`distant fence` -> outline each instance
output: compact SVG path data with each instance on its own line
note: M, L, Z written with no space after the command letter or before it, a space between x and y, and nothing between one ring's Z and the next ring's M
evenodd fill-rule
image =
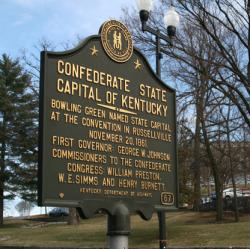
M37 247L19 246L0 246L0 249L107 249L109 248L97 247L76 247L72 248L66 247ZM210 247L206 246L208 247L167 247L167 249L250 249L250 247L237 247L232 246L222 247ZM158 249L156 248L144 247L142 248L136 247L138 248L129 248L132 249Z

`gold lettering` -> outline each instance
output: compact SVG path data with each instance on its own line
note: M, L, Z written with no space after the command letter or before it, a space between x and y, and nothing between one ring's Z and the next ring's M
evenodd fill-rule
M117 148L118 154L126 155L131 156L135 156L139 157L140 156L139 151L139 149L134 147L124 146L118 146Z
M80 193L96 194L102 194L102 189L94 188L80 188Z
M98 177L94 176L78 175L76 175L75 178L75 183L77 184L81 184L92 185L97 186L99 182L98 179Z
M50 119L55 121L59 121L60 117L60 113L58 112L52 111L51 116L51 118Z
M57 72L60 74L73 77L73 78L82 80L82 79L89 83L99 84L103 86L105 86L127 92L130 92L129 85L130 81L119 76L112 75L108 73L99 71L91 68L80 66L80 65L69 62L65 62L61 60L57 60ZM67 93L70 94L74 95L71 90L70 92L72 93L69 93L69 86L64 83L62 79L61 78L59 82L58 80L58 89L57 87L58 92L62 92L66 93L65 89L66 88L68 92ZM73 92L79 91L79 96L81 96L81 92L83 87L81 87L82 83L79 83L78 86L74 85L75 88ZM63 84L65 85L63 88Z
M88 68L86 70L86 79L88 82L92 82L91 73L92 73L92 69Z
M110 120L124 123L128 123L129 121L128 115L115 112L109 112L109 118Z
M63 67L64 63L62 60L59 60L57 64L57 69L58 73L63 74L64 71L62 67Z
M147 181L142 181L140 182L141 186L141 189L144 190L162 191L166 191L166 188L164 183L153 182Z
M107 170L107 172L109 176L122 177L126 177L130 178L133 177L133 171L131 169L117 168L112 167L108 167Z
M121 165L126 166L132 167L132 159L130 158L126 158L120 157L121 161Z
M171 129L170 124L166 123L159 122L155 121L151 121L150 124L151 124L151 128L165 131L170 132L171 132Z
M142 111L140 112L145 112L150 114L158 116L162 116L166 117L167 115L168 106L166 105L161 104L153 102L148 101L143 99L131 96L121 94L121 106L128 109Z
M69 150L53 148L52 151L52 156L53 158L64 159L79 161L84 161L88 162L101 163L105 164L107 162L107 158L106 155L104 155L93 153L85 152L81 151Z
M89 138L98 140L107 141L115 143L122 143L123 141L123 139L122 135L120 135L112 133L100 132L102 131L89 130Z
M112 153L112 145L110 144L99 142L83 140L78 140L78 147L82 149L97 150L103 152Z
M58 179L59 183L63 183L64 181L64 173L58 173Z
M71 64L68 62L66 62L65 65L65 72L64 72L67 76L71 76Z
M74 139L69 137L57 136L52 136L52 144L55 145L63 146L68 147L72 147L73 145L73 143Z
M160 174L158 172L154 172L144 171L136 170L135 173L136 178L142 179L145 180L149 180L160 181Z
M51 99L51 108L64 110L70 112L81 113L81 105L79 104L72 103L65 101L58 100L54 99Z
M140 84L139 88L140 90L140 95L149 98L156 100L162 101L163 102L167 102L166 95L166 90L164 90L157 88L149 86L144 84Z
M72 174L68 174L67 181L67 183L72 184L73 183Z
M136 125L141 126L148 127L148 120L146 119L135 117L131 117L131 123L132 125Z
M79 78L82 79L84 74L84 72L86 68L81 66L80 67L80 73Z
M130 193L127 191L117 190L113 190L109 189L108 190L104 190L104 195L108 195L119 196L126 196Z
M114 178L110 178L104 177L103 180L102 185L105 186L114 187L115 185L115 179Z
M152 161L136 159L134 163L135 167L135 168L144 169L152 170L156 171L160 171L170 173L171 171L171 165L169 163L165 163ZM162 157L163 159L163 156ZM159 161L159 158L158 159Z
M98 109L91 107L86 106L84 109L84 113L89 116L100 118L105 118L106 116L106 112L104 110Z
M78 116L65 113L64 114L66 124L67 123L74 124L74 125L78 125Z
M105 172L104 171L102 166L96 166L87 164L77 163L67 163L67 171L70 172L77 173L81 173L95 175L101 175Z
M99 83L100 78L99 77L99 72L95 70L93 70L93 81L95 84Z
M107 74L106 78L107 76L107 80L105 81L107 81L107 85L108 87L112 87L112 76L109 74Z
M130 179L132 180L127 179L123 179L119 178L118 181L118 186L121 188L128 188L133 189L137 188L138 183L137 180L134 180Z
M104 72L100 72L100 83L101 85L105 85L106 84L105 81L105 73Z
M99 96L99 92L98 88L96 88L83 84L77 83L73 81L70 82L69 80L64 81L64 80L59 78L57 81L57 91L61 93L72 95L76 95L81 96L84 98L90 99L96 101L101 102L101 100Z
M132 129L132 135L137 136L159 140L167 142L172 142L172 135L170 133L158 131L153 131L149 129L146 129L134 127Z
M59 92L63 92L64 88L63 87L63 83L64 83L63 79L60 79L60 77L57 81L57 91Z
M107 130L115 132L120 132L122 131L122 127L121 124L113 123L106 121L99 120L87 118L83 117L82 120L82 125L88 127L96 128L104 130Z

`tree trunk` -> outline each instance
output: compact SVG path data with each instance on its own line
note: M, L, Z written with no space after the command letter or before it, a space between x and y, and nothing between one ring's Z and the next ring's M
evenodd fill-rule
M250 84L250 24L249 22L248 31L248 61L247 70L248 84ZM250 21L250 0L248 0L247 13L248 11L248 21Z
M247 171L246 164L244 161L244 187L247 188Z
M209 161L210 161L211 166L215 184L216 198L216 220L218 221L222 221L223 219L223 201L222 190L222 186L219 174L219 170L216 163L215 159L212 152L209 139L207 133L205 125L205 121L203 117L202 116L201 122L203 135L206 149Z
M193 164L194 168L194 204L193 202L194 211L199 211L200 205L201 196L200 177L201 173L199 172L201 171L200 168L200 121L202 112L202 108L201 104L202 104L200 100L200 96L197 96L196 109L196 115L197 113L196 122L195 132L194 143L194 147L193 156L194 160ZM198 93L197 95L199 95L199 90Z
M5 175L4 177L5 171L5 161L6 147L5 138L6 122L4 113L2 113L2 126L1 128L3 132L3 136L2 138L1 145L0 170L0 226L4 225L3 224L3 220L4 204L4 187Z
M236 191L236 187L234 175L232 167L231 168L231 172L232 182L234 194L234 205L235 211L234 209L235 213L234 211L235 215L235 222L239 222L239 213L238 200Z
M0 189L0 226L4 225L3 224L3 219L4 205L4 200L3 196L4 197L3 195L4 193L2 185L3 185L1 182L0 186L1 184Z
M216 219L219 223L220 222L223 220L223 202L222 187L220 181L218 177L216 177L217 179L215 181L216 198Z
M230 166L230 171L233 188L234 195L233 199L234 203L234 207L235 221L238 222L239 222L239 215L238 202L236 190L236 185L235 181L233 165L232 158L232 154L230 138L229 122L230 114L230 104L229 107L227 119L226 124L227 137L228 151L229 164Z
M246 138L246 134L244 129L244 133L243 136L244 134L243 151L243 156L244 154L243 162L244 174L244 178L245 188L247 188L247 171L248 169L246 159L248 155L247 156Z
M207 183L208 184L207 187L207 196L210 196L211 192L211 188L210 179L211 173L210 168L208 168Z
M80 219L79 215L76 209L77 208L69 208L69 214L68 221L68 225L79 225Z

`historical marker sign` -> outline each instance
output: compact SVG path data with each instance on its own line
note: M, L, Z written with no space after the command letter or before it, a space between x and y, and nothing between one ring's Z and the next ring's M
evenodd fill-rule
M40 124L39 163L39 204L50 206L69 206L81 208L83 216L90 217L100 208L112 212L113 203L122 202L132 211L140 212L145 218L149 218L154 208L164 208L168 206L177 206L176 134L175 107L175 91L163 83L154 73L143 55L133 47L131 36L126 27L119 22L113 20L105 23L102 27L100 36L92 36L87 39L75 49L63 52L42 52L40 95Z

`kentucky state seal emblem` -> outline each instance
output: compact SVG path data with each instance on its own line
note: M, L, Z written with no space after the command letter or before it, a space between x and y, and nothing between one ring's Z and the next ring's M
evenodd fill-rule
M104 23L101 29L101 39L103 47L108 56L113 60L117 62L121 63L125 62L129 60L133 52L133 44L131 36L126 26L118 21L114 20L111 20Z

